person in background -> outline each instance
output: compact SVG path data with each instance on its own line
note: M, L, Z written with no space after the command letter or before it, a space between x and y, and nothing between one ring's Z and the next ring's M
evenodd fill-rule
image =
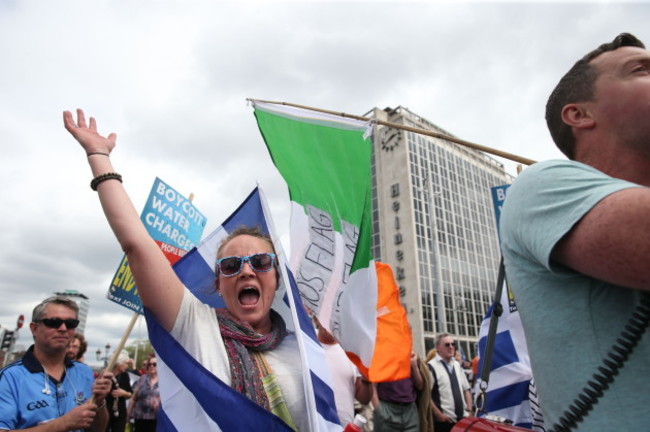
M106 398L107 406L109 413L109 420L106 432L124 432L126 427L127 419L127 400L132 397L132 388L130 382L130 377L128 372L129 360L129 356L127 351L121 351L118 357L112 371L114 375L112 382L112 389L110 393Z
M424 380L418 366L418 355L412 350L411 355L411 377L395 381L387 382L373 383L374 388L373 399L374 410L373 417L375 432L405 431L419 432L420 428L419 413L416 405L417 391L424 389Z
M460 363L455 359L456 343L451 335L445 333L439 336L436 343L436 356L428 362L432 380L431 399L431 406L434 417L434 431L439 432L449 432L460 419L473 413L473 408L470 387Z
M84 355L87 349L87 343L83 334L75 333L74 337L67 350L66 354L68 359L78 361L83 363L85 362Z
M522 171L508 190L500 221L501 244L507 278L517 303L526 337L533 373L546 425L557 424L562 416L568 424L576 423L578 431L636 431L648 429L647 408L650 402L650 393L642 389L644 377L650 376L650 339L647 334L633 345L622 333L638 326L649 313L650 268L647 258L650 254L650 97L650 53L639 39L623 32L611 42L605 43L578 60L561 79L549 97L546 107L546 121L553 140L569 160L552 160L537 163ZM584 404L585 388L600 381L592 376L606 369L605 385L589 393L600 396L597 403ZM572 341L571 348L558 357L558 343ZM575 399L588 410L569 410ZM623 367L615 374L609 370L627 358ZM624 347L634 347L632 353L619 354L628 350Z
M463 357L458 349L456 349L456 352L454 356L455 360L460 364L463 371L466 377L468 382L472 382L472 377L471 362L465 359L463 359Z
M112 373L105 373L94 379L92 370L85 364L68 359L66 353L78 324L78 307L76 303L64 297L49 297L34 308L31 322L29 327L35 342L21 359L0 370L0 430L11 430L26 429L56 432L88 430L96 432L103 432L108 419L105 398L109 391ZM94 402L89 401L94 396Z
M158 388L157 359L154 355L146 361L147 367L147 373L143 374L135 385L133 396L129 402L129 410L134 420L134 432L155 432L156 428L156 417L160 404L160 397Z
M133 431L134 418L133 415L133 397L128 400L127 405L127 415L128 421L131 426L131 431ZM139 378L141 378L148 373L149 358L153 357L156 354L152 354L143 360L140 369L138 370ZM135 385L136 385L138 380L136 380L136 383L132 383L132 387L135 391Z
M143 361L140 370L139 368L139 372L141 376L147 373L148 373L148 364L149 360L148 358Z

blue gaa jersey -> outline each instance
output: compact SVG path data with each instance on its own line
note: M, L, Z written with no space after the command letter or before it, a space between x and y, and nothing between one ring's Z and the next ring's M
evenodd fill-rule
M5 429L12 430L33 427L60 417L75 407L84 403L90 399L94 378L92 370L84 364L66 359L65 363L66 369L61 381L58 382L45 373L43 368L34 355L32 345L21 359L0 370L0 430Z

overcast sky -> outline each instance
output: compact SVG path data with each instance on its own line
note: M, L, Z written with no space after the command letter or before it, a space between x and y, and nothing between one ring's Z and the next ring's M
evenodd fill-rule
M462 139L539 160L561 157L551 142L543 120L546 98L562 74L583 54L625 30L650 43L650 5L640 3L402 2L231 2L176 0L146 1L111 0L0 0L0 177L3 205L0 211L0 325L13 328L19 313L30 319L33 306L56 290L76 289L92 299L86 334L90 344L87 358L94 361L94 350L108 343L115 347L132 313L104 298L122 254L102 215L96 195L88 186L91 176L83 151L63 128L61 111L80 107L97 118L100 133L117 132L118 144L111 157L137 208L142 208L156 175L185 195L195 194L194 204L208 217L207 233L229 215L259 181L266 193L280 235L288 236L288 197L284 183L272 166L246 97L290 102L361 115L373 108L404 106ZM19 342L28 345L32 337L25 326ZM506 163L509 173L514 174L514 164ZM143 326L135 335L147 336Z

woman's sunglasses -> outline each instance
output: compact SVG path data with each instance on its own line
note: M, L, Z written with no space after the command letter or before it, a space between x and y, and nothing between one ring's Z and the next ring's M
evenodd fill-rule
M43 323L46 327L50 328L54 328L56 329L60 328L61 324L65 323L67 329L75 329L79 324L79 319L72 319L50 318L44 318L34 321L38 323L40 322Z
M276 255L272 253L260 253L242 257L233 256L221 258L216 261L219 272L226 277L233 277L240 273L242 267L244 262L248 262L253 270L256 272L267 272L272 269Z

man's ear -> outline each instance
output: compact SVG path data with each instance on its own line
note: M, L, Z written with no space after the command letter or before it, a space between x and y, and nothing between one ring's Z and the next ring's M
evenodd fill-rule
M33 337L35 337L35 335L36 329L38 324L34 322L30 322L29 327Z
M563 122L569 126L581 129L590 129L596 124L591 111L585 103L571 103L573 104L568 104L562 109L561 116Z

